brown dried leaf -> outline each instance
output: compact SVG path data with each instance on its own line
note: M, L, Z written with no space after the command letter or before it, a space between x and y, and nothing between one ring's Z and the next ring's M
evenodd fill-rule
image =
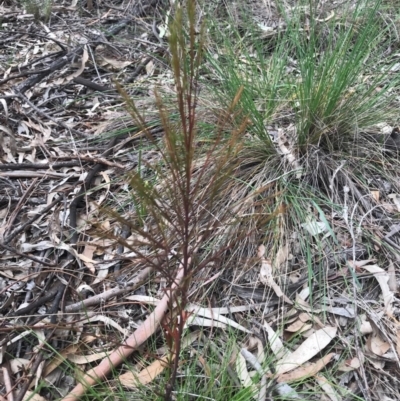
M306 366L298 368L289 373L282 374L276 378L278 382L288 382L300 380L312 376L316 374L326 366L332 359L335 354L331 353L326 355L315 363L311 363Z
M367 343L367 347L375 354L379 356L381 356L385 354L390 348L390 344L387 342L383 340L377 335L372 335L368 338Z
M140 384L144 385L149 383L153 381L166 367L170 366L174 359L172 359L168 356L164 356L152 362L149 366L142 369L139 373L135 373L131 371L125 373L120 376L121 383L125 386L129 388L136 388ZM191 333L182 340L182 351L189 346L199 338L200 332L196 331Z
M85 45L83 52L79 67L75 72L66 77L64 83L67 83L71 81L75 78L81 75L85 68L87 60L88 60L88 53L87 48Z
M321 388L325 391L326 395L330 398L331 401L341 401L342 397L338 394L337 393L332 385L325 377L319 375L315 377L317 378L316 379Z
M280 247L275 257L274 262L274 267L275 269L279 269L287 260L289 253L289 249L288 244L284 244L286 245Z
M352 371L358 369L361 365L360 361L358 357L353 357L355 358L348 359L344 361L339 365L338 370L343 372L347 372Z
M370 191L372 198L377 202L379 202L380 198L380 191L376 190L371 190L373 191Z
M93 262L93 255L97 247L91 244L86 244L82 254L78 254L79 258L83 261L85 265L90 271L93 275L95 272L95 268Z
M310 318L309 314L305 313L301 313L298 317L298 319L287 327L285 330L291 332L295 332L299 331L303 326L304 328L305 323L310 320Z
M389 289L389 274L383 269L376 264L372 265L368 265L360 264L356 263L356 266L361 267L369 272L374 275L375 279L377 280L381 288L384 302L384 311L390 318L393 314L393 309L392 304L394 300L394 296L393 292Z
M105 357L108 355L108 354L107 350L103 352L94 353L87 355L81 355L71 354L66 357L69 361L79 365L82 365L96 361Z
M272 288L278 297L283 298L289 305L294 303L289 299L286 296L281 289L278 284L274 281L272 273L272 265L270 260L265 258L264 255L265 249L264 245L260 245L258 249L258 255L261 259L261 267L259 277L261 282L266 285Z
M300 366L305 362L311 359L319 352L327 346L330 342L336 335L337 329L336 327L329 326L324 328L317 331L303 342L295 351L287 355L278 362L276 372L279 375L290 371Z
M126 387L132 389L138 387L139 384L144 385L152 382L158 375L162 373L165 368L172 362L168 356L164 356L158 360L156 360L148 366L136 374L130 371L123 374L119 377L121 384Z

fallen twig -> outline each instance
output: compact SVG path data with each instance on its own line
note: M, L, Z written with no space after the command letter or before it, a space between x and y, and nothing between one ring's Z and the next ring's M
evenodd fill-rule
M146 280L153 270L152 267L147 267L141 271L135 279L124 288L115 288L93 296L84 300L78 302L65 307L65 313L72 313L80 311L82 309L92 306L98 305L103 302L111 298L124 293L128 291L132 291L136 287L140 286Z
M20 233L22 232L35 221L40 217L47 213L49 211L56 205L64 199L62 195L56 199L39 213L35 214L34 216L21 226L14 231L4 239L3 244L7 244L13 239Z
M15 249L4 244L0 243L0 248L2 248L14 254L19 256L24 257L33 261L39 264L41 264L48 267L57 267L57 265L50 263L46 262L35 257L27 254L26 253L22 253Z
M183 279L184 268L180 267L178 271L174 282L171 288L163 297L158 304L155 309L130 337L126 340L125 344L119 347L108 356L102 360L100 364L88 372L82 379L82 381L61 401L77 401L85 392L87 387L93 386L98 380L107 376L112 368L120 364L153 334L154 334L164 317L173 294L180 285Z

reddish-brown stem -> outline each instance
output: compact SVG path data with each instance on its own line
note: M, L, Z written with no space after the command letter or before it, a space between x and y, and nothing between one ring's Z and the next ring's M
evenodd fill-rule
M172 298L175 291L179 288L184 276L184 268L180 266L171 289L165 294L155 309L135 332L126 340L125 344L119 347L108 356L102 360L100 364L85 374L80 383L66 396L61 401L75 401L85 394L87 388L88 388L109 374L112 368L120 364L153 334L154 334L163 318L168 307L170 299Z

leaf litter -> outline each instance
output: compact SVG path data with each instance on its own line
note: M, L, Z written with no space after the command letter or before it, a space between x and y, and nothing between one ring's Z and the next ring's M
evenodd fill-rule
M104 355L109 356L135 329L141 326L161 300L160 280L142 265L135 265L132 243L145 251L147 239L132 236L112 218L105 219L98 211L101 204L119 205L129 215L132 211L125 174L137 168L145 175L149 173L148 165L162 158L146 143L145 136L126 113L120 111L121 98L113 86L111 76L129 87L129 94L144 93L137 104L146 116L152 134L162 136L153 89L160 85L166 93L174 93L174 82L169 70L163 71L162 59L148 59L147 54L166 54L169 48L156 37L147 19L155 13L162 23L164 18L153 2L143 2L131 11L136 18L134 38L121 10L110 8L108 17L121 24L103 33L93 16L77 18L77 1L66 7L56 5L54 10L75 28L67 32L60 19L51 27L33 24L33 18L6 0L1 6L7 30L21 51L11 59L6 36L2 37L1 57L7 68L2 67L2 107L0 149L0 199L2 266L0 279L2 324L1 360L3 371L0 380L2 396L17 389L32 399L57 399L53 391L41 390L45 397L31 391L56 372L59 376L58 397L66 395L74 381L71 365L79 365L87 373ZM237 339L238 349L233 365L242 386L250 388L256 399L264 399L272 382L275 393L300 399L301 380L308 379L307 385L323 392L332 401L366 389L360 377L365 376L371 388L380 371L399 368L399 336L396 269L398 260L368 260L360 238L345 236L346 226L328 219L331 211L324 209L325 220L321 220L321 209L310 204L300 227L311 236L309 242L318 247L312 238L322 238L325 261L311 260L316 275L309 280L306 265L299 251L301 232L282 226L283 240L278 248L271 247L268 239L246 237L232 253L229 261L242 267L220 275L197 279L200 283L192 288L193 299L187 310L186 329L201 328L212 336L217 336L216 328L260 337L256 356ZM231 189L237 199L245 199L247 210L239 208L242 217L259 210L258 197L278 199L276 209L267 213L277 216L285 213L284 200L279 204L279 182L264 184L261 171L254 179L256 190L249 194L247 188ZM170 361L160 349L160 358L148 357L147 366L135 373L121 371L118 379L129 390L155 382ZM294 128L276 128L278 150L297 180L304 179L305 171L291 138ZM390 231L387 224L367 220L375 247L369 254L385 253L384 242L398 250L398 230ZM383 205L391 213L398 211L398 194L372 188L366 205ZM341 174L338 166L334 166L340 185L332 188L332 197L338 197L333 188L346 187L361 202L357 187ZM101 238L95 229L99 227L124 238L124 244ZM208 288L202 281L222 288L212 292L218 307L209 307L205 301ZM182 339L186 347L201 351L192 332ZM270 37L276 35L278 25L259 26ZM54 346L46 347L47 359L42 363L40 351L51 339ZM334 233L341 245L333 247L328 238ZM333 212L349 222L345 209ZM373 187L379 186L377 176L369 174ZM82 234L76 242L71 234L71 228ZM357 298L352 300L351 285L357 288ZM350 336L366 338L356 345ZM157 31L161 39L164 27L161 23ZM29 375L33 379L27 387L23 383ZM62 43L77 43L68 50ZM331 368L336 364L345 377ZM317 274L317 265L327 271ZM390 387L399 382L396 374ZM96 72L94 66L101 66L101 73ZM341 393L340 386L349 388Z

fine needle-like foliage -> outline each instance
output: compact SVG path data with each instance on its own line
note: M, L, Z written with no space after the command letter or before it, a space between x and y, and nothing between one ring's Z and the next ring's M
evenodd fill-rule
M161 156L158 163L145 165L148 176L157 177L157 184L152 184L139 170L130 175L130 187L136 210L128 219L111 210L104 211L132 231L133 240L129 243L108 233L106 237L115 239L134 252L137 265L150 265L165 283L165 290L170 289L176 284L177 271L183 271L183 280L170 300L168 312L163 322L165 340L170 352L169 363L170 370L168 383L162 391L164 400L170 400L175 384L181 349L181 341L187 317L185 310L188 302L188 291L193 278L205 268L217 262L228 248L229 230L237 225L235 217L229 210L215 214L220 202L228 192L227 186L236 167L234 161L241 148L241 137L248 123L245 119L228 136L224 130L224 120L234 112L241 95L240 88L228 109L223 113L218 125L219 129L214 132L213 143L204 150L198 138L197 100L200 89L198 76L202 58L204 31L196 32L195 1L187 1L186 15L183 9L178 8L173 22L170 26L170 47L172 68L175 80L178 121L171 119L160 96L156 94L158 109L164 131L162 140L153 136L134 103L122 87L117 84L119 91L126 103L128 111L138 126L145 132L148 139ZM215 242L215 234L218 230L220 239ZM240 204L235 210L240 211Z
M2 0L1 5L2 114L0 124L0 252L1 374L0 399L38 399L72 401L195 400L233 401L306 399L358 400L399 399L400 331L398 298L400 237L400 72L400 23L399 0L283 0L85 1L55 2L51 0Z

